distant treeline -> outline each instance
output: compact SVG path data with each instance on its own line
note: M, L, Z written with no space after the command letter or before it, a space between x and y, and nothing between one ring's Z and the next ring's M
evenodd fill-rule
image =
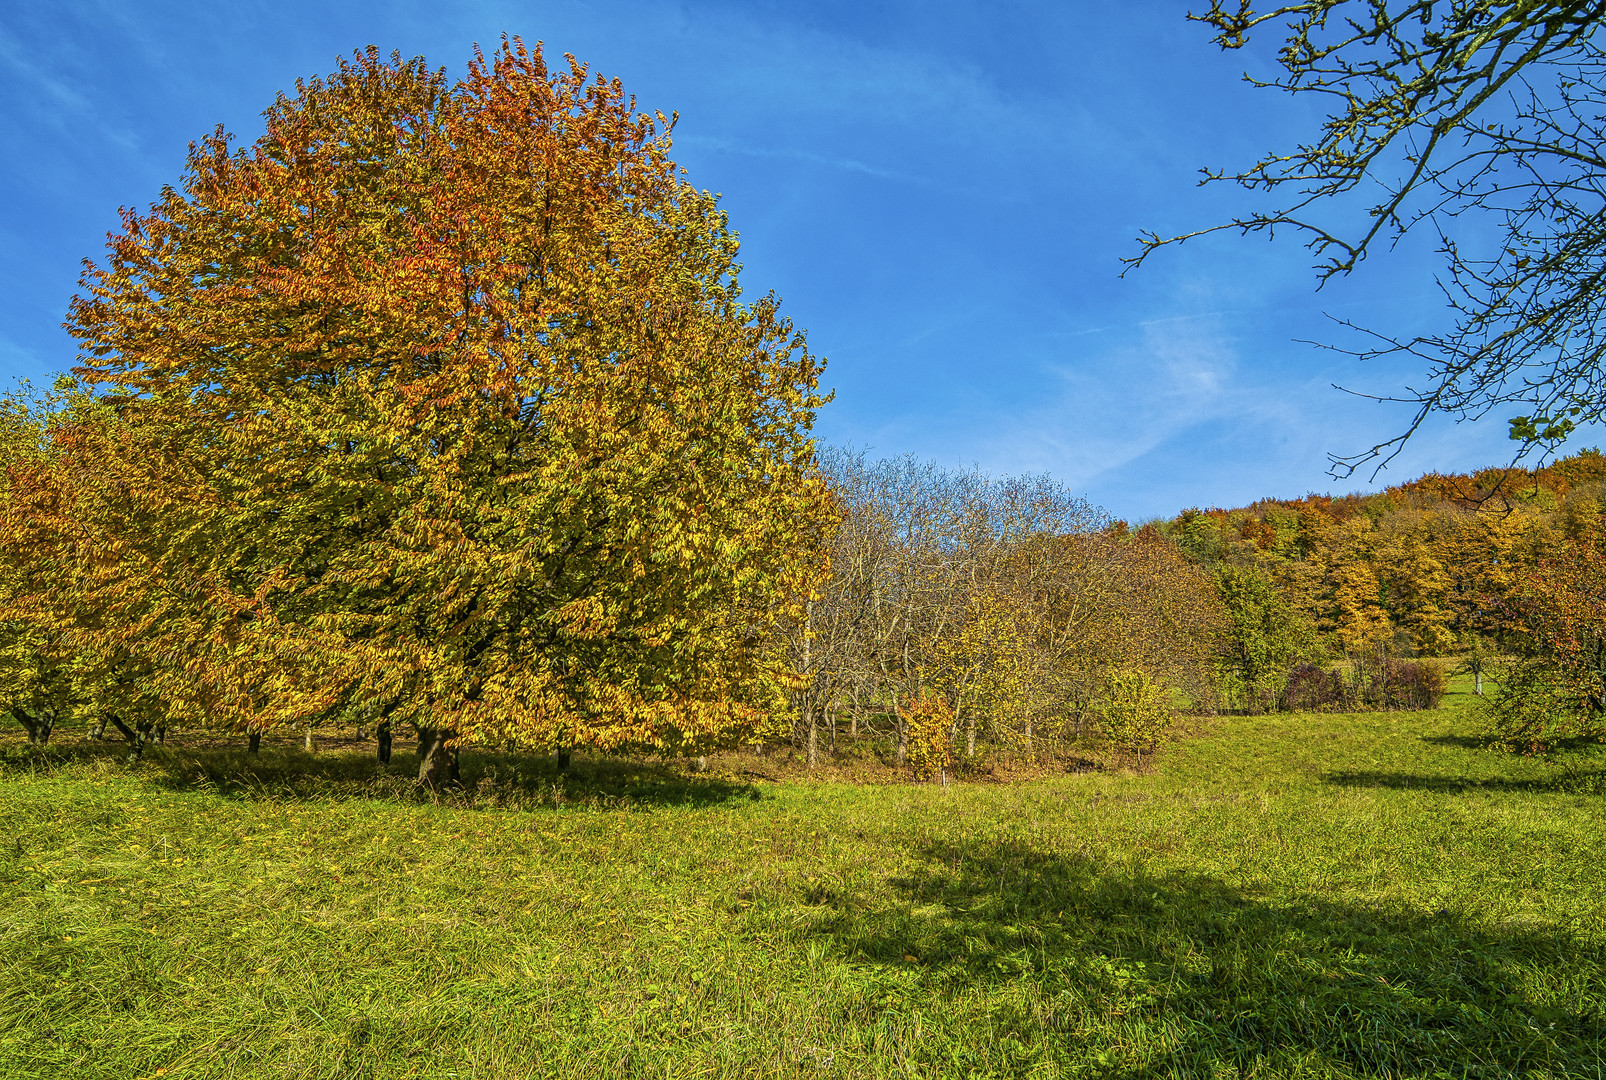
M1190 509L1159 526L1161 533L1213 576L1232 629L1221 691L1242 706L1273 702L1290 693L1289 670L1301 661L1365 657L1374 667L1384 658L1455 656L1480 675L1493 654L1533 656L1585 649L1590 636L1585 620L1567 632L1567 643L1545 629L1561 601L1542 596L1566 575L1589 577L1593 570L1606 495L1606 455L1591 448L1535 469L1493 468L1462 475L1430 474L1375 494L1262 500L1240 509ZM1593 603L1589 586L1579 578L1567 603ZM1308 706L1313 687L1307 672L1294 696ZM1586 711L1598 711L1587 688L1571 692Z

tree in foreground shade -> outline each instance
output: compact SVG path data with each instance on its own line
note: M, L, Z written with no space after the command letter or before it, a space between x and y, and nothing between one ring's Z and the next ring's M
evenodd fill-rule
M413 722L428 749L421 780L443 779L463 738L527 746L684 749L726 739L778 704L784 663L769 627L810 589L829 506L811 468L819 364L770 297L744 303L737 282L737 242L713 196L689 187L669 157L668 123L574 61L550 71L540 51L510 40L488 57L477 52L464 79L370 50L274 102L262 138L239 150L221 130L192 147L184 179L143 214L126 210L102 263L88 265L68 322L83 351L80 373L140 417L141 430L184 429L203 460L148 480L204 486L208 540L237 604L196 623L195 653L229 660L209 690L214 714L239 727L302 723L340 707L381 724Z

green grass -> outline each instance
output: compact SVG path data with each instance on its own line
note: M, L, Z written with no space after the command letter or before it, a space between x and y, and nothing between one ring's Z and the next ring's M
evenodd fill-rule
M469 778L497 771L474 791L431 804L408 795L404 754L385 778L362 756L167 751L132 767L108 750L68 745L43 756L12 748L0 772L0 1077L46 1077L1009 1076L1409 1077L1602 1076L1606 1071L1606 755L1580 748L1559 764L1476 750L1471 722L1455 707L1428 714L1225 718L1168 752L1154 775L1087 773L1009 785L744 784L646 766L591 764L563 782L541 760L469 759Z

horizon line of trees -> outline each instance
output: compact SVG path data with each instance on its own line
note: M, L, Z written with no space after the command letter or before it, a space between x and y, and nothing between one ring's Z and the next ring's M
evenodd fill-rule
M318 725L345 721L373 731L387 759L396 724L411 724L423 763L467 744L689 753L741 741L791 741L812 765L836 748L839 733L886 740L897 763L923 774L967 765L991 750L1048 755L1095 734L1139 754L1160 742L1177 711L1433 708L1444 691L1443 665L1412 658L1473 652L1480 679L1502 650L1521 659L1505 667L1490 719L1499 742L1529 751L1597 730L1603 695L1587 617L1574 613L1560 632L1557 613L1577 606L1599 551L1598 481L1574 468L1566 491L1490 505L1422 497L1420 481L1370 502L1355 499L1333 529L1329 502L1261 503L1248 511L1191 513L1133 531L1045 476L1001 477L904 458L871 462L862 452L820 447L798 478L823 496L806 586L749 628L742 648L773 658L751 713L702 741L563 741L492 728L444 733L420 721L405 688L377 709L355 680L320 699L301 682L320 673L289 636L266 658L241 639L254 618L236 610L234 636L218 640L217 612L192 571L186 591L162 565L194 555L196 507L150 473L182 459L152 455L154 431L137 436L127 403L65 382L44 398L6 397L5 593L0 603L0 686L7 710L41 743L69 716L100 734L115 728L137 751L179 725L240 731L254 748L266 730L311 734ZM1301 582L1351 582L1391 551L1394 574L1410 568L1397 546L1459 536L1474 527L1488 549L1456 567L1463 575L1503 565L1500 592L1484 584L1473 607L1448 610L1480 619L1471 641L1412 635L1427 623L1418 607L1397 620L1380 583L1370 638L1315 614L1342 592L1299 593ZM243 698L227 680L255 673L255 693ZM272 696L289 692L314 707L288 711ZM1450 572L1446 596L1465 597Z

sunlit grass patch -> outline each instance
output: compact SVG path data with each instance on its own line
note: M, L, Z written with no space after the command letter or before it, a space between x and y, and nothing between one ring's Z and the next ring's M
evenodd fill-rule
M250 1076L1600 1076L1606 1057L1606 874L1596 852L1606 829L1606 802L1574 782L1606 768L1598 750L1548 762L1485 753L1458 706L1432 713L1221 718L1170 750L1154 774L1087 773L1012 785L751 784L639 763L592 764L562 779L542 759L468 759L466 793L422 799L408 786L406 754L387 773L359 754L241 756L173 750L137 767L100 753L8 758L0 790L9 835L0 846L0 1076Z

